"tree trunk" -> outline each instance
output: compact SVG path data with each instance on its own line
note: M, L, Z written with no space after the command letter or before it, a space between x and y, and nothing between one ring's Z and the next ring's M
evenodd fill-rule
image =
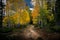
M60 27L60 17L59 19L60 15L60 0L56 0L55 8L55 12L56 18L55 16L56 21L56 25L59 25Z
M0 29L2 26L2 11L3 13L2 8L3 10L2 6L3 8L2 1L2 0L0 2L0 20L1 18L0 23Z

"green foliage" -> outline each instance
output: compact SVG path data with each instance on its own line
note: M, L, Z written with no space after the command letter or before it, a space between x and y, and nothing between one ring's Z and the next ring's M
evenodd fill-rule
M60 31L60 26L55 26L52 28L56 31Z
M5 33L11 32L13 29L12 28L4 27L5 28L0 28L0 32Z
M55 26L57 25L53 26L46 27L46 31L50 33L55 32L56 32L60 33L60 26Z
M41 20L41 27L44 27L44 26L50 26L51 25L51 23L54 23L54 14L53 14L51 9L48 9L48 7L47 7L48 5L46 4L46 1L45 4L43 4L43 7L40 7L40 11L39 14L40 14L40 17L39 18ZM48 10L47 10L48 9Z

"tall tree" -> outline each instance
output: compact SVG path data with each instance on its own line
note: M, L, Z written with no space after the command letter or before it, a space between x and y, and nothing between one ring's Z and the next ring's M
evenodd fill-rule
M2 0L0 0L0 22L0 27L2 27L2 14L3 10L2 6L4 5L1 4L2 2Z
M55 9L56 14L55 12L56 18L56 25L59 25L60 27L60 17L59 19L60 15L60 0L56 0Z

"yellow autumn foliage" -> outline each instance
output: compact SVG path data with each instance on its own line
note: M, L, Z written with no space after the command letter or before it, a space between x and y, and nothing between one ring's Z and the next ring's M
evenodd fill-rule
M4 17L3 20L3 22L7 21L7 18L9 17Z
M23 11L22 9L20 13L18 13L18 12L13 15L13 20L15 21L15 25L16 24L20 23L22 25L26 24L30 22L30 17L28 12L26 12L28 11L24 9Z
M46 0L44 0L43 3L43 9L47 9L47 4Z
M3 23L2 22L3 26L4 26L8 27L7 26L8 21L12 22L10 23L13 24L14 20L13 21L12 16L6 17L8 16L5 16L2 21Z
M54 15L52 13L49 17L49 14L47 17L49 20L50 21L54 20Z
M35 18L39 15L39 5L37 5L33 8L35 9L32 11L32 17Z
M19 16L20 15L16 12L12 17L15 22L15 24L18 24Z
M35 18L38 16L38 13L35 9L32 13L32 17Z
M4 17L2 21L3 22L2 25L5 26L7 25L7 17Z
M20 15L20 24L25 24L30 22L30 16L27 10L23 9L23 10Z
M40 8L38 4L36 4L33 11L32 12L31 17L32 15L32 18L33 24L37 24L39 13L39 8Z
M21 13L16 12L14 15L8 17L4 17L3 20L3 21L6 25L8 19L10 19L12 23L13 22L16 24L21 23L19 24L24 25L30 22L30 17L28 12L26 11L28 10L23 9L23 11L21 11Z
M37 24L38 20L39 19L36 18L32 19L33 23L33 24Z

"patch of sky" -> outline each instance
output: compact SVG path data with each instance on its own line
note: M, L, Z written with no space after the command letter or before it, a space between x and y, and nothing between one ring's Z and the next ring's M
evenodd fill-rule
M31 2L31 0L25 0L26 4L26 6L30 6L28 7L33 8L33 6Z

